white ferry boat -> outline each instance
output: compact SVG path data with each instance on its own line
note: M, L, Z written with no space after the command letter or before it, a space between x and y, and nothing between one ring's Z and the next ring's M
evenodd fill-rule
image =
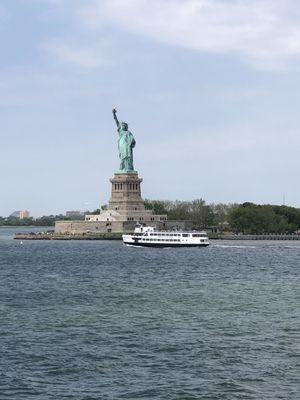
M123 242L126 245L136 246L151 247L205 247L209 245L209 240L205 231L197 232L199 231L156 231L155 228L147 226L137 225L136 226L133 234L122 234Z

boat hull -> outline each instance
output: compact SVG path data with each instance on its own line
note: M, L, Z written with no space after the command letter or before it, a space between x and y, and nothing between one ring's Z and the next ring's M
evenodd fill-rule
M135 242L124 242L126 241L122 242L127 246L131 246L135 247L139 246L140 247L148 247L161 248L177 247L175 248L184 247L205 247L209 246L209 243L197 243L193 244L187 243L155 243Z

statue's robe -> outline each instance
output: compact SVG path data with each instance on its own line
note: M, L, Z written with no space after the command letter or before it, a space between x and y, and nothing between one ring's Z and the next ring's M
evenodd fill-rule
M123 130L121 126L118 130L119 134L118 144L119 156L121 162L120 166L120 170L127 171L132 171L134 170L133 165L133 153L132 149L134 148L135 144L135 140L132 134L129 130Z

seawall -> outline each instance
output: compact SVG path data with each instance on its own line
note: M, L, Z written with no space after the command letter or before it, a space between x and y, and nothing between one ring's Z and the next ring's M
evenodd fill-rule
M79 234L68 234L46 233L17 233L14 235L14 239L19 240L122 240L122 233L114 233L99 233L95 234L91 233ZM285 234L251 235L230 235L212 234L208 235L210 239L221 240L300 240L300 234Z

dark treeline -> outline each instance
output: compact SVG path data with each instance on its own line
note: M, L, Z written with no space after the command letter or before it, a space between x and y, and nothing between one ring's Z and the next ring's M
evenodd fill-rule
M39 218L31 218L33 217L21 219L16 217L11 217L3 218L5 217L0 217L0 226L53 226L55 225L55 221L64 220L72 220L73 218L68 217L61 215L52 215L48 216L43 216ZM84 219L84 217L81 218Z
M236 232L251 234L276 233L293 233L300 230L300 209L286 206L270 205L258 205L251 203L245 203L231 210L229 217L229 222L232 230Z
M228 225L230 213L239 206L236 204L208 204L202 199L197 199L192 201L169 201L149 200L145 200L145 207L154 211L155 214L167 214L169 220L191 220L195 228L205 228L215 226L222 226L223 230Z
M155 213L168 215L168 219L192 220L195 228L199 229L211 227L218 227L224 231L231 231L237 233L253 234L274 233L293 233L300 230L300 209L286 206L270 205L257 205L252 203L236 204L206 204L203 199L189 201L157 201L145 200L146 209L152 209Z
M203 229L211 227L216 227L223 231L230 231L236 233L253 234L276 233L292 233L300 231L300 209L286 206L270 205L257 205L252 203L236 204L208 204L202 199L197 199L192 201L175 201L145 200L145 205L146 209L151 209L156 214L167 214L169 220L191 220L195 229ZM32 218L22 219L11 217L6 218L0 217L0 226L54 226L55 221L64 220L72 220L72 218L61 215L50 215L41 217L36 219ZM93 213L99 213L100 209L93 211ZM101 209L106 209L106 206L102 206Z

